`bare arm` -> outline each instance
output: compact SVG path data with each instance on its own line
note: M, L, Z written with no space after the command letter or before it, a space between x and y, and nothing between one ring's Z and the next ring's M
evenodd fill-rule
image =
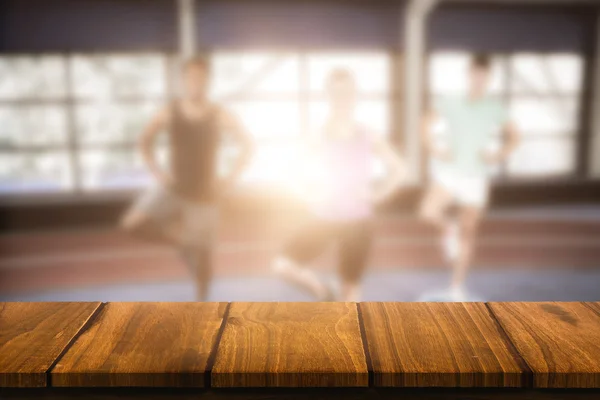
M170 120L170 113L168 107L165 107L157 112L143 131L138 142L138 147L142 155L144 161L151 174L155 177L157 181L167 186L170 185L171 181L170 175L161 169L156 159L154 146L156 139L160 133L164 131L168 125Z
M518 130L515 124L511 122L507 122L503 127L504 137L503 143L501 148L495 153L486 155L486 161L491 164L499 163L505 161L511 154L519 144L520 140L520 135Z
M515 150L518 145L520 141L520 135L518 130L515 124L511 122L509 122L505 125L504 130L506 137L503 148L501 150L501 158L505 159Z
M378 139L373 142L373 151L383 162L387 171L386 178L384 183L375 194L373 199L376 204L382 203L388 200L397 190L402 184L406 176L406 169L404 161L397 152L390 144L388 140L382 139Z
M254 152L254 144L250 135L238 118L226 111L220 110L219 122L220 124L220 129L230 134L233 138L235 143L240 148L240 152L230 173L223 183L222 190L226 192L237 182L250 161Z
M424 149L429 156L442 160L447 160L451 157L447 149L440 148L434 139L433 134L436 128L436 124L439 120L439 116L433 109L429 109L423 116L421 127L421 141Z

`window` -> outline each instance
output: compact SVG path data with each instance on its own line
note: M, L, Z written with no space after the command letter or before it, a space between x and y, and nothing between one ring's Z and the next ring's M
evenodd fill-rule
M345 67L353 72L357 81L359 93L357 114L359 120L378 132L386 133L390 130L389 107L391 57L384 53L332 53L326 52L308 53L271 53L217 52L213 57L213 95L236 113L257 141L257 153L243 180L248 183L285 185L299 168L299 141L320 127L327 111L324 84L326 77L335 67Z
M508 66L511 79L509 88L510 110L513 119L522 131L523 142L508 163L507 168L509 174L525 176L556 175L565 175L573 173L576 167L576 149L582 80L583 62L581 58L575 55L561 54L553 55L515 54L510 57Z
M256 141L256 154L243 178L244 183L269 184L285 182L293 171L297 148L296 144L302 133L302 119L299 104L300 83L299 76L300 67L299 56L294 53L268 53L218 52L212 57L213 85L213 96L237 115ZM226 155L234 155L234 149L225 148ZM221 164L226 164L228 160L224 160Z
M168 60L165 56L153 54L139 55L75 55L70 58L71 68L74 126L74 132L76 137L80 176L80 185L83 190L93 190L127 188L140 186L148 182L148 177L139 154L135 148L137 137L149 119L164 102L167 97L168 67Z
M0 144L0 192L48 192L69 190L73 188L73 177L68 150L68 116L66 108L67 91L66 86L66 61L64 57L48 55L38 56L16 56L0 58Z
M153 53L134 54L10 55L0 57L0 149L0 193L62 192L131 189L146 185L150 179L135 148L136 139L152 114L170 97L170 82L176 82L174 60L168 55ZM257 153L243 180L247 184L285 185L300 166L298 160L299 142L321 125L326 112L326 99L323 89L325 80L332 68L345 67L354 72L358 85L358 119L382 134L390 131L391 56L383 52L353 53L305 52L216 52L212 58L213 76L211 96L233 111L255 137ZM220 154L220 171L226 170L237 150L226 143ZM166 162L166 140L158 148L161 159Z
M522 135L522 143L498 173L508 177L527 177L562 176L574 173L576 166L576 149L580 101L582 90L583 59L575 54L550 54L516 53L494 55L492 64L490 94L504 99L509 113ZM430 92L433 97L466 92L467 87L466 72L470 57L468 53L447 53L442 52L432 55L429 72Z
M115 55L17 55L0 57L0 73L3 78L0 83L0 193L61 192L79 190L93 190L139 186L148 180L134 146L137 136L150 116L164 100L167 95L167 57L159 54Z

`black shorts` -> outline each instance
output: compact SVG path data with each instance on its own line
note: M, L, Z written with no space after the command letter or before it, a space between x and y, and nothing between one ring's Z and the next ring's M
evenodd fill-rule
M338 270L343 280L347 282L357 282L362 276L366 267L372 239L371 224L369 220L345 221L331 221L316 219L307 223L294 234L284 246L283 251L284 256L298 263L306 263L310 262L323 253L326 248L333 243L337 244L338 256Z

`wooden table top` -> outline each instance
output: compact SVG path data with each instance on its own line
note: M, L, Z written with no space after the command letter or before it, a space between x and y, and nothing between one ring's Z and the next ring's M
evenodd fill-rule
M545 303L162 303L0 303L0 387L138 387L199 388L348 388L372 387L433 388L600 388L600 303Z
M102 310L95 322L84 332L78 338L50 372L53 386L62 387L111 387L206 387L205 376L210 355L216 343L216 338L221 325L226 304L212 303L108 303Z
M216 360L211 376L213 387L368 387L368 369L361 334L356 304L350 303L233 303L230 308L226 325L217 351Z
M0 303L0 387L43 387L48 385L47 373L75 338L99 307L101 303Z
M382 387L522 387L527 368L501 331L484 303L364 303L359 305L365 322L366 341L372 361L375 386Z

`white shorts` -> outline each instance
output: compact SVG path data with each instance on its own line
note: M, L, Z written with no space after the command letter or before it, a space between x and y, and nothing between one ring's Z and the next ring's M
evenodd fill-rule
M488 202L490 185L487 176L471 176L458 173L440 168L433 168L432 173L433 181L446 189L456 203L460 205L481 208L485 208Z

